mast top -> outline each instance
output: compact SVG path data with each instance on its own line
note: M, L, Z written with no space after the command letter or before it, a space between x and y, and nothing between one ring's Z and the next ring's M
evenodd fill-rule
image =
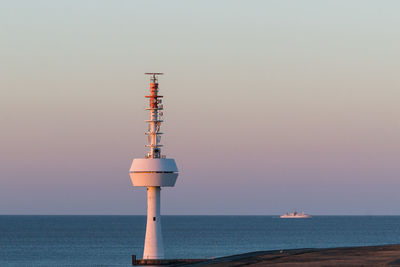
M151 82L157 83L157 79L158 81L157 77L158 75L162 75L165 73L145 73L145 75L149 75L153 76L151 78Z

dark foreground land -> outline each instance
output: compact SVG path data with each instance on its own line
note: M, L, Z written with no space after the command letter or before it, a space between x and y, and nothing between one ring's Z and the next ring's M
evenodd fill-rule
M239 266L250 266L254 267L265 266L396 266L400 266L400 245L385 245L381 246L356 247L340 248L316 249L303 249L272 251L265 251L242 254L219 258L209 261L183 266L209 266L216 267Z

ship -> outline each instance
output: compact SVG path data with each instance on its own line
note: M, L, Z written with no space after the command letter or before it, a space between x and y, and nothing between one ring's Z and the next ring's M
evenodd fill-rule
M288 213L285 214L280 216L280 218L310 218L313 216L304 213L304 212L299 213L295 211L294 212Z

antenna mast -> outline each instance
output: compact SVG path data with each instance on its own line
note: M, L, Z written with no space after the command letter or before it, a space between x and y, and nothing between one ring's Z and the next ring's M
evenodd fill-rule
M144 73L147 75L151 75L150 80L150 95L144 96L149 99L149 107L145 109L150 111L150 120L145 120L148 124L148 131L144 133L147 135L147 142L146 147L151 148L147 152L145 158L162 158L166 156L161 155L161 149L162 145L160 144L161 140L161 134L160 130L163 116L163 111L162 96L158 95L158 75L163 75L163 73Z

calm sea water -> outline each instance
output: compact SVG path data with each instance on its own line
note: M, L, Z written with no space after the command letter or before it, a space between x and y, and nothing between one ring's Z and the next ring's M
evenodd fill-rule
M281 219L277 216L162 216L162 223L166 258L208 258L262 250L269 250L311 247L315 248L370 245L400 243L400 216L316 216L310 219ZM145 216L0 216L0 266L130 266L132 254L142 255L146 220Z

